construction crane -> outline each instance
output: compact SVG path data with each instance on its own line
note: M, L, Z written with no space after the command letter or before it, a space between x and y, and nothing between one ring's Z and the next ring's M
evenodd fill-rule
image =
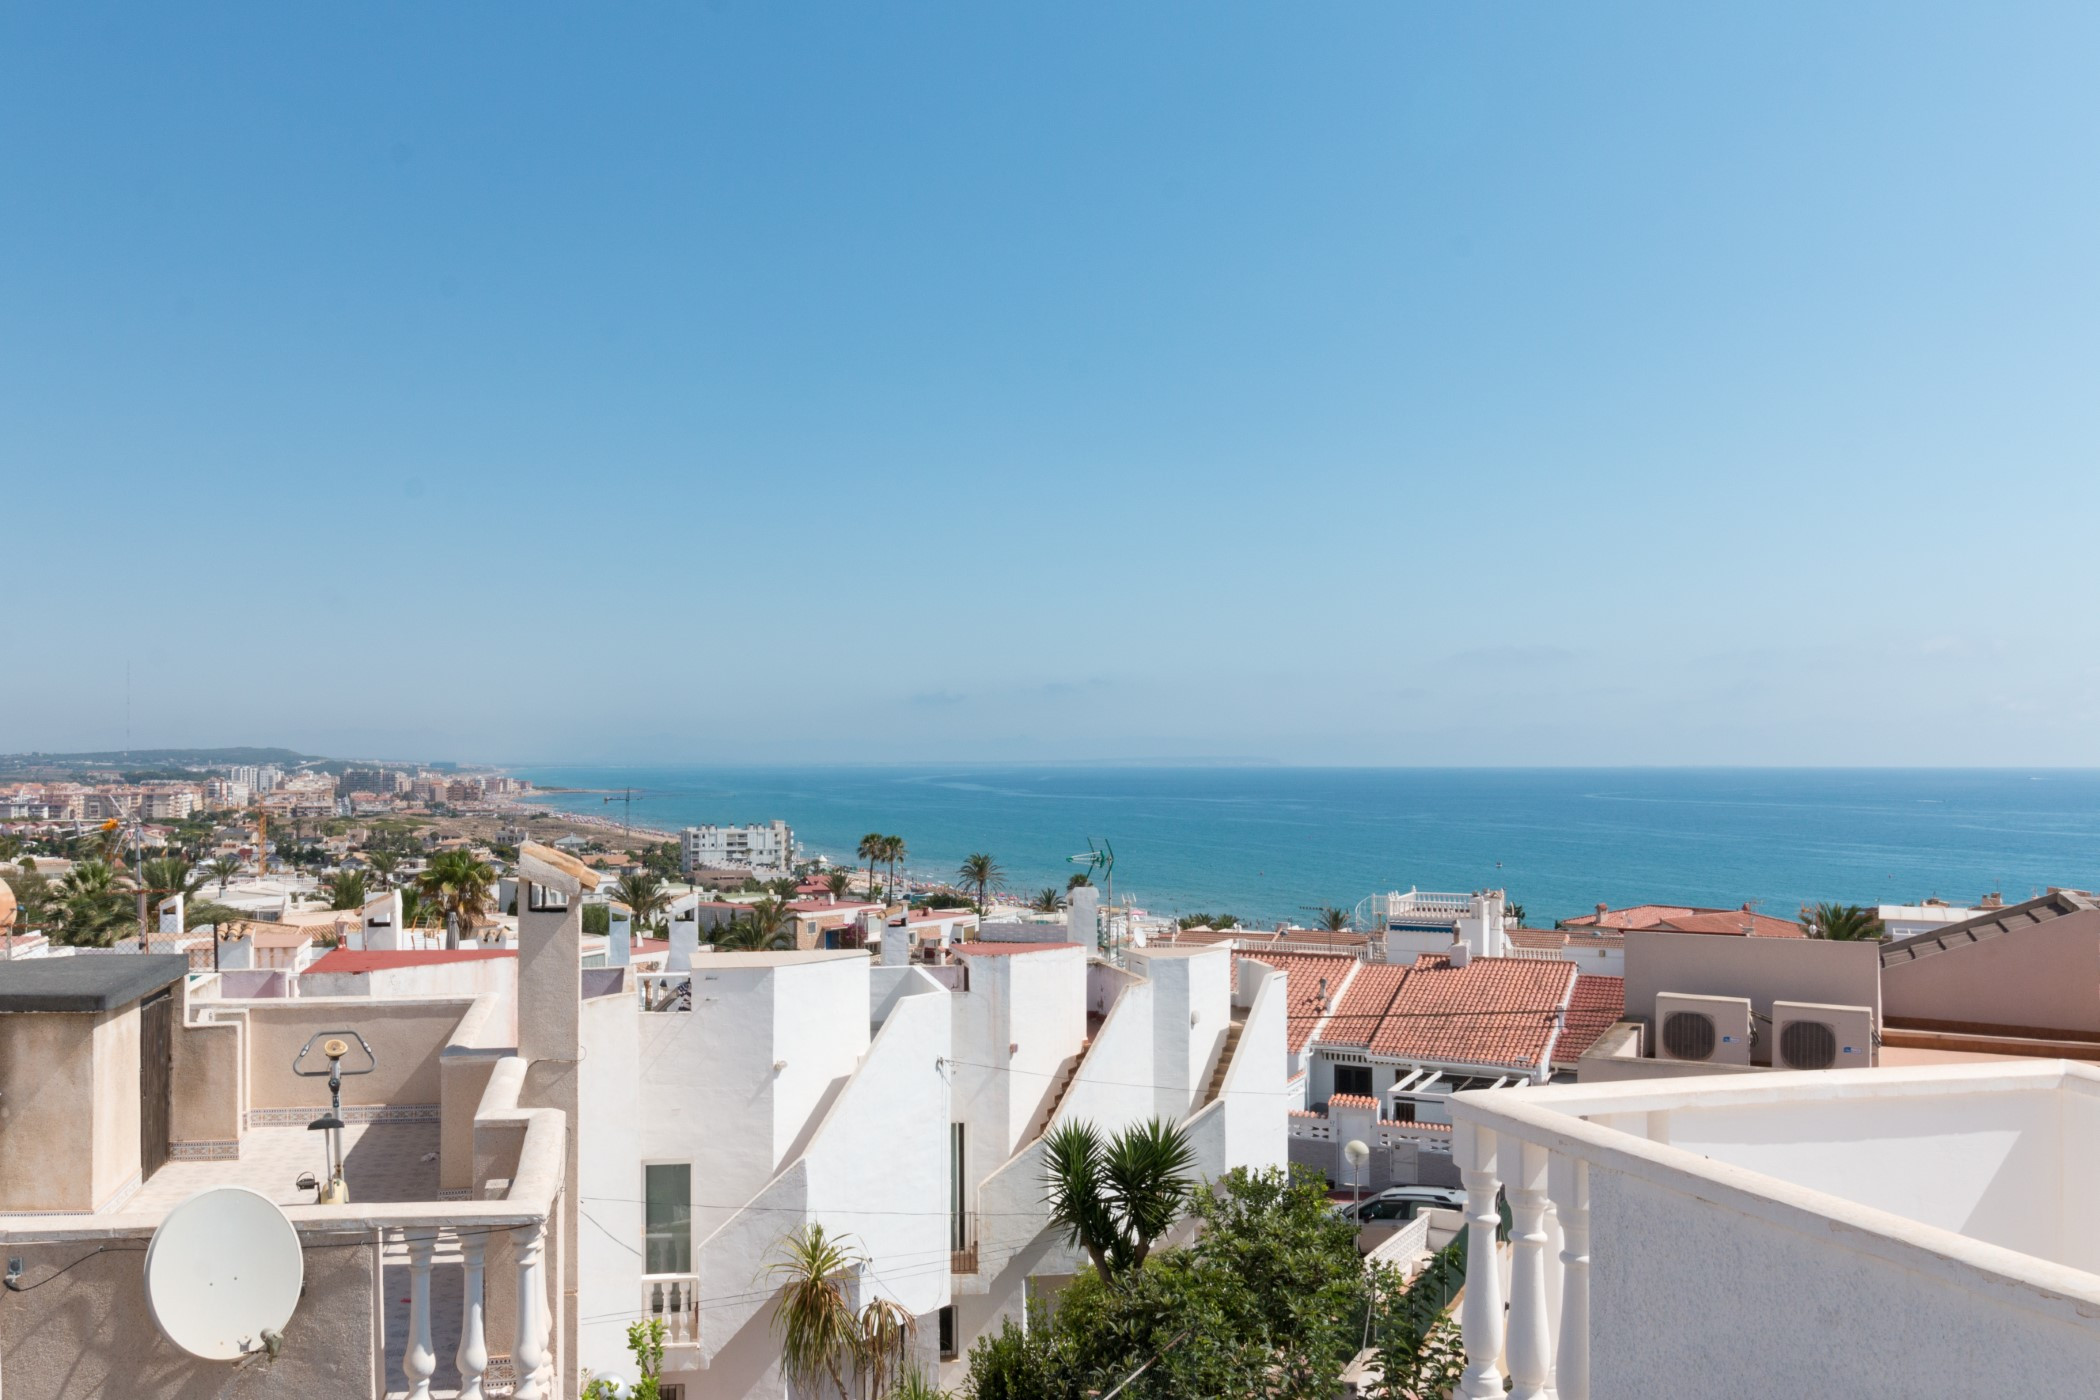
M619 796L604 796L601 800L604 805L617 801L624 803L624 823L627 836L632 837L631 803L637 799L633 788L624 788ZM645 792L640 800L647 800Z
M1111 846L1105 837L1098 847L1089 836L1089 852L1068 856L1068 863L1086 866L1090 871L1097 871L1103 876L1107 922L1102 935L1106 940L1109 951L1113 952L1113 876L1114 854Z

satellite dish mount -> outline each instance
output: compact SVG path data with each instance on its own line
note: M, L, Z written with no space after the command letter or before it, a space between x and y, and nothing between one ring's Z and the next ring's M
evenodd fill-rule
M345 1125L341 1115L340 1093L343 1076L370 1074L376 1067L376 1056L359 1032L348 1029L317 1032L309 1038L295 1058L291 1072L300 1077L326 1077L331 1095L330 1112L308 1124L309 1131L325 1132L327 1180L317 1182L311 1173L301 1177L295 1186L316 1191L315 1204L344 1205L350 1201L343 1174L342 1131ZM364 1067L344 1069L342 1062L350 1053L353 1040L365 1059ZM327 1068L303 1069L302 1064L317 1046L328 1062Z

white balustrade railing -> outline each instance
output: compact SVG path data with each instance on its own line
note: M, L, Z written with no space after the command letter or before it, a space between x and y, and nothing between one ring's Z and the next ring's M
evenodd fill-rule
M1589 1400L1589 1238L1587 1162L1537 1143L1495 1131L1463 1117L1455 1126L1454 1146L1467 1196L1468 1278L1460 1315L1468 1361L1457 1395L1478 1400L1509 1395L1516 1400ZM1502 1293L1503 1261L1497 1247L1498 1193L1506 1196L1510 1217L1506 1312Z
M670 1346L690 1346L699 1344L698 1278L695 1273L643 1274L641 1281L641 1317L661 1319L665 1325L665 1345Z

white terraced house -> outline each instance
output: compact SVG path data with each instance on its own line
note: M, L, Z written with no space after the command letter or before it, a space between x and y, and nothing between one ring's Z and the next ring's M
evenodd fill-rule
M171 1207L207 1186L246 1184L283 1205L306 1250L306 1289L275 1360L243 1368L241 1395L311 1397L576 1396L588 1371L631 1373L626 1325L653 1316L667 1323L666 1400L787 1396L771 1322L780 1283L768 1271L786 1237L811 1222L850 1239L868 1261L850 1282L857 1301L888 1297L918 1320L921 1363L954 1376L972 1340L1062 1286L1083 1264L1047 1226L1039 1161L1045 1128L1085 1118L1108 1131L1155 1116L1186 1126L1204 1176L1285 1162L1284 975L1219 950L1132 950L1126 971L1073 944L962 945L929 965L894 937L880 962L871 948L683 955L603 949L581 935L581 906L598 877L569 856L528 843L519 859L517 946L473 951L337 950L363 971L272 976L190 970L187 958L144 955L45 957L0 967L0 1250L25 1290L0 1296L0 1394L74 1400L117 1395L219 1393L233 1373L172 1347L145 1313L141 1251ZM328 1104L325 1084L290 1073L308 1038L351 1029L373 1047L375 1071L342 1080L349 1205L319 1205L298 1177L322 1165L312 1121Z

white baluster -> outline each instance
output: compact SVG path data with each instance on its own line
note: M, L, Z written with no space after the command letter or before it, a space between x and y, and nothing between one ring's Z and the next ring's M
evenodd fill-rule
M1496 1135L1490 1130L1462 1121L1454 1126L1454 1154L1461 1165L1461 1179L1468 1196L1468 1274L1461 1311L1461 1324L1467 1363L1457 1393L1469 1400L1501 1400L1505 1393L1501 1368L1504 1316L1496 1235L1499 1224Z
M430 1298L430 1278L437 1231L429 1229L415 1229L404 1232L409 1259L410 1289L408 1331L403 1361L403 1372L408 1385L408 1400L429 1400L436 1359L433 1346Z
M485 1279L484 1268L486 1235L476 1230L460 1232L459 1238L463 1259L463 1304L461 1336L456 1359L461 1378L458 1400L484 1400L483 1380L489 1359L485 1335Z
M553 1400L543 1383L542 1372L549 1357L543 1340L542 1314L546 1311L542 1278L542 1260L544 1245L544 1223L513 1229L512 1234L517 1256L517 1327L513 1353L514 1388L512 1400Z
M1556 1382L1558 1400L1589 1400L1590 1297L1589 1293L1590 1235L1588 1163L1564 1154L1554 1156L1548 1180L1563 1238L1561 1257L1563 1280Z
M1506 1189L1512 1215L1512 1262L1507 1353L1512 1383L1511 1400L1551 1400L1552 1339L1550 1335L1546 1256L1549 1238L1545 1225L1548 1154L1542 1146L1527 1142L1504 1144L1503 1166L1508 1175Z

